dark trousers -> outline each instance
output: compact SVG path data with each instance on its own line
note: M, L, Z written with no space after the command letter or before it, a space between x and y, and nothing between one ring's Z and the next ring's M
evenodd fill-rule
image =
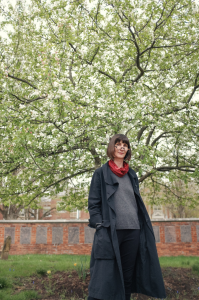
M139 245L139 241L140 229L118 229L116 230L117 234L119 247L120 251L121 261L123 273L124 282L125 290L125 294L126 300L130 300L131 292L131 287L133 274ZM102 299L97 299L89 296L87 300L104 300Z

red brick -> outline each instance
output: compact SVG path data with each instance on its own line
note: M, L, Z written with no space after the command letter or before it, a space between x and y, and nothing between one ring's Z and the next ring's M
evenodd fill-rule
M87 227L88 222L73 222L53 223L49 221L42 223L38 221L37 223L30 222L12 223L3 221L5 222L0 223L0 249L3 244L4 240L4 227L15 227L15 244L11 245L10 254L32 254L36 253L49 254L84 254L89 255L91 254L92 244L84 244L84 227ZM164 256L176 256L180 255L191 256L199 256L199 243L197 239L196 225L199 225L199 220L197 221L172 221L168 222L162 221L152 221L152 226L159 226L160 231L160 243L156 243L156 245L159 257ZM52 226L63 226L63 244L54 246L52 243ZM192 243L185 243L181 242L180 225L191 225ZM27 245L20 245L20 233L21 227L31 227L31 244ZM47 227L47 244L36 244L36 230L38 226L43 226ZM79 227L79 244L72 244L68 245L68 227ZM176 232L176 243L165 243L165 226L175 226Z

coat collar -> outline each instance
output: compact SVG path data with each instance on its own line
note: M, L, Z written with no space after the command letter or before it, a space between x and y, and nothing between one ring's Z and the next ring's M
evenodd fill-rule
M106 163L102 165L102 168L105 182L110 185L113 185L118 183L117 179L116 178L113 174L113 173L109 167L108 164L108 160ZM132 177L136 178L137 176L134 170L129 167L128 175L129 173Z

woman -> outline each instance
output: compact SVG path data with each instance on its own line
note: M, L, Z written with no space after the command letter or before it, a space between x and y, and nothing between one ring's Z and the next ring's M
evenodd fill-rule
M88 227L96 228L92 249L90 264L90 281L88 289L89 293L88 300L130 300L131 293L139 293L158 298L166 298L165 289L158 257L152 225L143 201L139 192L139 185L137 176L135 172L124 160L131 160L131 150L128 138L122 134L116 134L111 139L108 146L107 153L110 160L99 168L95 170L91 182L88 200L88 208L90 216Z

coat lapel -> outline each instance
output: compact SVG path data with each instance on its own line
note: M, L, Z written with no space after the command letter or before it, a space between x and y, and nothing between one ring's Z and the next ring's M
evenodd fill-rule
M106 162L102 167L104 179L106 186L106 199L108 204L111 209L115 212L115 208L114 204L113 197L111 197L116 191L118 189L119 183L113 174L111 170L108 165L108 162Z

